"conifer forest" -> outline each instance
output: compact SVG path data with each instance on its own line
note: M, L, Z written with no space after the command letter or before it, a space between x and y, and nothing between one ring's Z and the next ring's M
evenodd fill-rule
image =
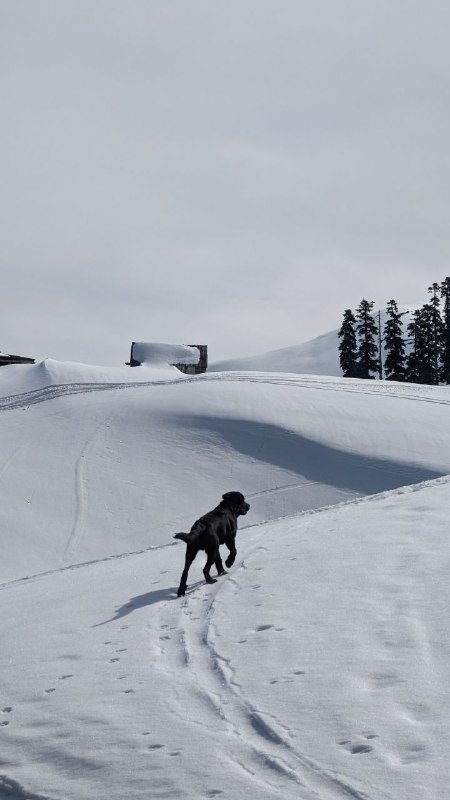
M440 283L435 282L428 289L429 296L427 302L411 314L405 311L400 311L397 303L393 298L388 302L384 314L373 312L374 303L363 298L355 311L348 309L344 311L342 324L338 334L340 365L344 377L368 379L376 378L404 382L427 384L450 384L450 276ZM402 318L406 315L410 316L406 324Z

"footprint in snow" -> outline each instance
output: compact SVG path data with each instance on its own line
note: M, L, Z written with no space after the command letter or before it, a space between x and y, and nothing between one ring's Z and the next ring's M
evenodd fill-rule
M0 727L5 727L9 725L9 721L4 721L0 722Z
M343 740L338 742L339 745L344 747L349 753L353 755L357 755L366 754L372 752L373 748L369 744L365 743L357 742L353 742L350 740Z
M266 625L261 625L256 628L256 632L259 632L268 630L273 628L274 626L271 624L264 624Z
M46 694L50 694L54 692L55 690L54 686L53 688L49 688L44 690Z
M10 713L13 709L13 707L11 706L7 706L2 709L2 713Z
M401 757L401 763L405 764L409 764L424 760L427 758L427 753L425 745L419 742L413 742L405 749Z
M404 682L404 681L398 672L392 671L387 670L385 671L380 671L373 673L372 677L373 683L376 688L389 688L400 684Z
M58 680L66 680L74 676L71 674L66 674L59 677Z
M109 658L109 663L115 663L119 661L121 659L117 658L111 658L110 660Z

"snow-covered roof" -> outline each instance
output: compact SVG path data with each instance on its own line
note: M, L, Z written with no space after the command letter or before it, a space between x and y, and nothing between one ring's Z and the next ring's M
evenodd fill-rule
M134 342L132 348L132 359L142 365L153 365L157 366L178 364L191 365L197 364L199 360L199 352L197 348L185 345L158 343Z

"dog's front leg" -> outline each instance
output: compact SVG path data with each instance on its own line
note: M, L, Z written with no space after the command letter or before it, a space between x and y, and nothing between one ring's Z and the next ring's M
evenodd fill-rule
M230 552L225 562L226 566L229 568L233 565L237 554L236 547L235 549L234 543L232 546L228 545Z

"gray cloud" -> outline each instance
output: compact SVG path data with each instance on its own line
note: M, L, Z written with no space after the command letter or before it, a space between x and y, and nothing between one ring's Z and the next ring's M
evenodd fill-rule
M423 302L429 282L446 276L450 262L449 203L449 55L447 38L450 10L444 1L422 4L417 1L323 0L214 0L131 0L125 4L114 0L4 0L0 7L0 63L3 101L0 158L2 180L0 256L3 292L1 349L63 359L118 364L126 360L131 340L207 342L213 359L256 353L301 342L339 325L342 310L366 296L382 306L392 296L405 303Z

